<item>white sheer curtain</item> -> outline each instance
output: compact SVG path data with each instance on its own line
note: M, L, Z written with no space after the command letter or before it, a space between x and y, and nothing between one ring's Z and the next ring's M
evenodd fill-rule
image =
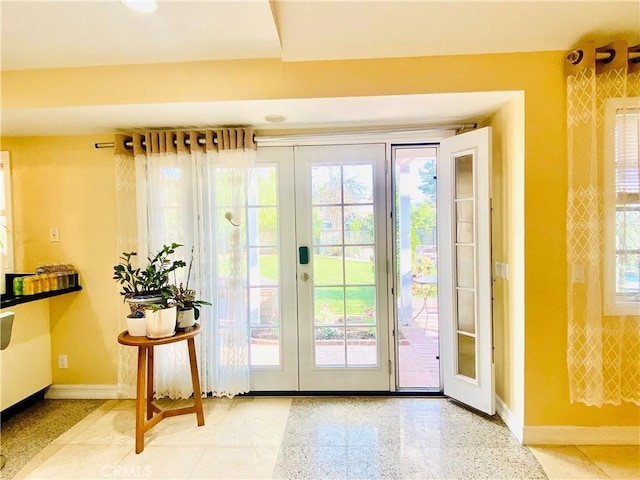
M197 298L212 302L213 306L202 306L200 316L201 332L196 341L202 392L220 396L231 396L249 391L248 318L246 300L246 233L243 220L247 181L256 156L252 130L246 129L222 129L205 132L152 132L116 138L116 155L127 155L127 151L117 146L127 140L132 140L136 180L135 185L138 253L141 259L161 249L163 245L175 242L183 245L177 255L189 263L192 251L194 259L189 286L197 291ZM183 344L172 344L155 348L155 377L156 397L187 398L192 394L187 351ZM121 355L119 379L122 391L129 391L125 382L131 382L132 355ZM177 277L177 282L187 279Z
M604 120L605 102L610 97L640 96L640 66L629 61L627 42L617 42L597 50L615 52L614 57L608 61L596 61L596 45L588 45L574 52L577 62L568 66L567 83L568 182L567 221L567 234L568 346L567 357L571 401L597 406L605 404L619 404L624 401L640 404L640 324L638 316L605 316L603 310L603 195Z

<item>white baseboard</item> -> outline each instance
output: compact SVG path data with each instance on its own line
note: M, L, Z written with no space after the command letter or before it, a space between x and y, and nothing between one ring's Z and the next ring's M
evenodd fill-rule
M522 443L523 441L523 420L519 418L512 412L501 398L496 395L495 400L496 412L502 419L507 426L517 439Z
M640 429L636 426L595 426L591 427L583 426L524 426L523 444L529 445L640 445Z
M49 388L45 395L45 398L52 399L114 399L118 398L118 392L117 385L104 385L100 384L96 385L86 384L52 384Z

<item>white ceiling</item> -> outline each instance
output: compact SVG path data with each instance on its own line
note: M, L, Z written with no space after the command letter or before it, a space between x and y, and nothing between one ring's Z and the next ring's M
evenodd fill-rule
M567 50L586 37L605 43L616 33L640 43L640 1L528 1L512 0L490 1L428 1L370 0L360 1L276 0L276 22L268 0L196 1L175 1L159 0L159 9L150 15L129 11L118 0L88 1L0 1L2 21L2 70L140 63L154 63L239 58L281 58L286 61L397 57L529 51Z
M128 131L141 128L171 128L184 129L226 125L251 125L256 129L277 129L280 125L265 122L265 117L275 112L288 120L280 128L292 129L389 126L444 125L478 121L487 117L498 107L514 96L518 92L483 92L477 93L438 94L364 97L355 97L215 102L125 105L31 109L7 109L2 112L2 134L9 136L34 135L54 135L108 133L118 130Z
M131 12L118 1L0 1L0 5L1 25L1 66L5 70L142 63L158 63L238 58L280 58L285 61L417 56L557 50L567 50L585 38L604 44L617 35L640 44L640 1L460 1L415 1L381 0L352 1L280 0L209 1L159 1L158 11L150 15ZM205 123L232 124L243 123L262 128L266 113L282 113L289 119L280 128L390 125L468 120L487 114L505 101L509 94L473 94L462 100L451 95L341 99L203 103L187 107L183 104L113 106L2 111L2 133L6 135L48 135L102 132L122 128L201 126Z

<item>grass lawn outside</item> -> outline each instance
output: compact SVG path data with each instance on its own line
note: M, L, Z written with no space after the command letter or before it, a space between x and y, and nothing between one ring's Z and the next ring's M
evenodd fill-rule
M323 309L328 309L334 314L342 312L346 294L347 300L347 315L363 315L366 309L373 309L375 305L375 275L372 262L353 259L343 259L339 257L324 256L316 255L313 259L313 274L315 289L315 309L317 315ZM262 277L277 280L277 256L261 255L260 260L260 273ZM342 285L345 273L347 283L345 288L336 285Z

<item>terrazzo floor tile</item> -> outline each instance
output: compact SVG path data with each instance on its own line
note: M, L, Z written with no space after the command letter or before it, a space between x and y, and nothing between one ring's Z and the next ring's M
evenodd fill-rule
M489 419L481 415L474 419L460 419L444 421L439 424L440 438L440 445L444 447L460 447L478 445L489 447L510 446L517 447L520 443L504 424L501 420Z
M485 478L482 472L478 472L475 467L473 453L472 449L460 447L454 447L447 449L425 447L424 450L426 463L435 478L440 479L475 478Z
M331 447L318 446L314 447L281 447L273 475L273 479L278 480L292 479L301 480L330 479L343 480L347 478L347 447Z
M286 430L283 435L283 445L292 447L313 446L319 446L346 447L347 443L347 426L331 422L315 424L312 422L305 422L301 424L293 420L289 420Z
M629 480L640 480L640 446L636 445L608 445L604 446L598 445L577 446L577 448L590 460L599 468L612 479Z
M546 478L536 459L526 448L522 447L500 419L477 414L445 400L426 400L383 398L330 398L323 403L313 398L294 398L275 473L294 476L290 478L314 478L311 470L316 469L316 478L338 474L335 470L323 471L323 464L311 456L314 450L305 447L314 447L317 452L340 452L346 441L347 478L528 478ZM295 455L303 456L299 467L294 459Z
M349 479L430 479L435 478L430 468L424 460L424 450L420 447L412 447L402 448L398 446L383 446L374 448L368 447L347 447L347 477Z
M492 479L499 479L510 480L514 479L543 480L547 478L543 470L531 452L525 447L519 446L515 448L511 446L505 447L480 447L473 448L473 459L475 475Z
M347 426L347 446L352 447L395 445L401 444L401 432L397 425L390 425L382 420L379 425L372 422L356 425L351 424Z

